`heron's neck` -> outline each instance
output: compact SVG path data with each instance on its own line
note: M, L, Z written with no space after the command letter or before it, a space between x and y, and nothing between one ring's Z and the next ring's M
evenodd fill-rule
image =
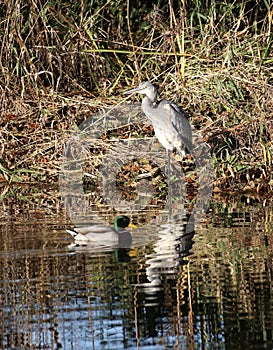
M148 107L149 109L149 107L153 107L155 103L156 99L156 95L152 100L149 96L144 96L144 98L142 100L142 108L144 109Z
M154 102L147 96L145 96L142 100L142 109L145 115L152 121L154 120L154 111L156 106Z
M152 102L150 103L155 103L157 98L157 91L154 87L154 89L149 89L151 90L146 91L146 97Z

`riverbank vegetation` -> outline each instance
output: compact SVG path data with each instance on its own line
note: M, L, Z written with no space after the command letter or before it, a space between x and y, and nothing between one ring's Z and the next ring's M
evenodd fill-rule
M272 45L273 7L269 0L244 0L237 1L199 0L174 2L159 0L149 3L138 0L122 1L83 0L79 2L59 1L3 0L0 18L1 45L0 50L0 113L0 182L5 189L12 183L57 183L63 148L74 128L101 108L118 104L122 99L120 92L145 80L152 80L159 88L161 95L182 105L195 128L199 130L205 141L209 144L215 168L215 191L241 191L262 194L269 194L273 189L272 166L273 90L273 64Z

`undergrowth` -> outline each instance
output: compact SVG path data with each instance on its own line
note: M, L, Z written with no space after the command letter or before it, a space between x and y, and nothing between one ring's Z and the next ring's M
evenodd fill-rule
M74 127L100 108L119 103L121 99L120 92L147 79L158 85L161 95L182 105L195 128L200 131L205 141L210 145L215 168L216 181L215 185L220 191L224 189L266 192L272 188L272 151L273 83L272 28L273 6L268 0L225 1L209 0L201 2L197 0L176 2L159 0L155 3L143 4L140 0L114 1L91 1L83 0L77 3L44 1L2 0L0 19L1 42L0 53L0 108L1 114L0 179L4 184L12 182L56 182L58 174L62 150Z

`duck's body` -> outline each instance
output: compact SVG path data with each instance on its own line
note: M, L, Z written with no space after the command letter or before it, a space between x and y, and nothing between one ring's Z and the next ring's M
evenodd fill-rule
M89 244L95 243L100 245L109 246L124 247L128 247L132 244L132 239L131 234L124 229L130 225L130 219L126 216L118 216L115 220L114 224L114 228L102 225L95 225L97 224L87 226L77 227L72 230L68 228L66 231L71 234L76 244L84 245Z
M185 148L190 153L192 149L192 132L190 124L183 110L174 103L167 100L163 100L156 104L157 96L157 89L149 82L146 81L141 83L138 87L125 92L123 94L127 94L135 92L145 95L142 101L142 109L145 114L153 124L155 134L159 141L167 151L172 151L176 148L180 153L184 153Z

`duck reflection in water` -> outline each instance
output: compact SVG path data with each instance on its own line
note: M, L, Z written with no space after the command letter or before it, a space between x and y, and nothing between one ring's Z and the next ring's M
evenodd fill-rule
M76 227L73 229L69 229L65 230L74 238L74 243L70 247L76 246L78 245L82 246L93 245L105 246L113 248L129 248L132 242L132 237L130 233L124 228L129 227L137 227L131 223L129 217L124 215L116 217L114 223L114 227L96 224L86 226Z

